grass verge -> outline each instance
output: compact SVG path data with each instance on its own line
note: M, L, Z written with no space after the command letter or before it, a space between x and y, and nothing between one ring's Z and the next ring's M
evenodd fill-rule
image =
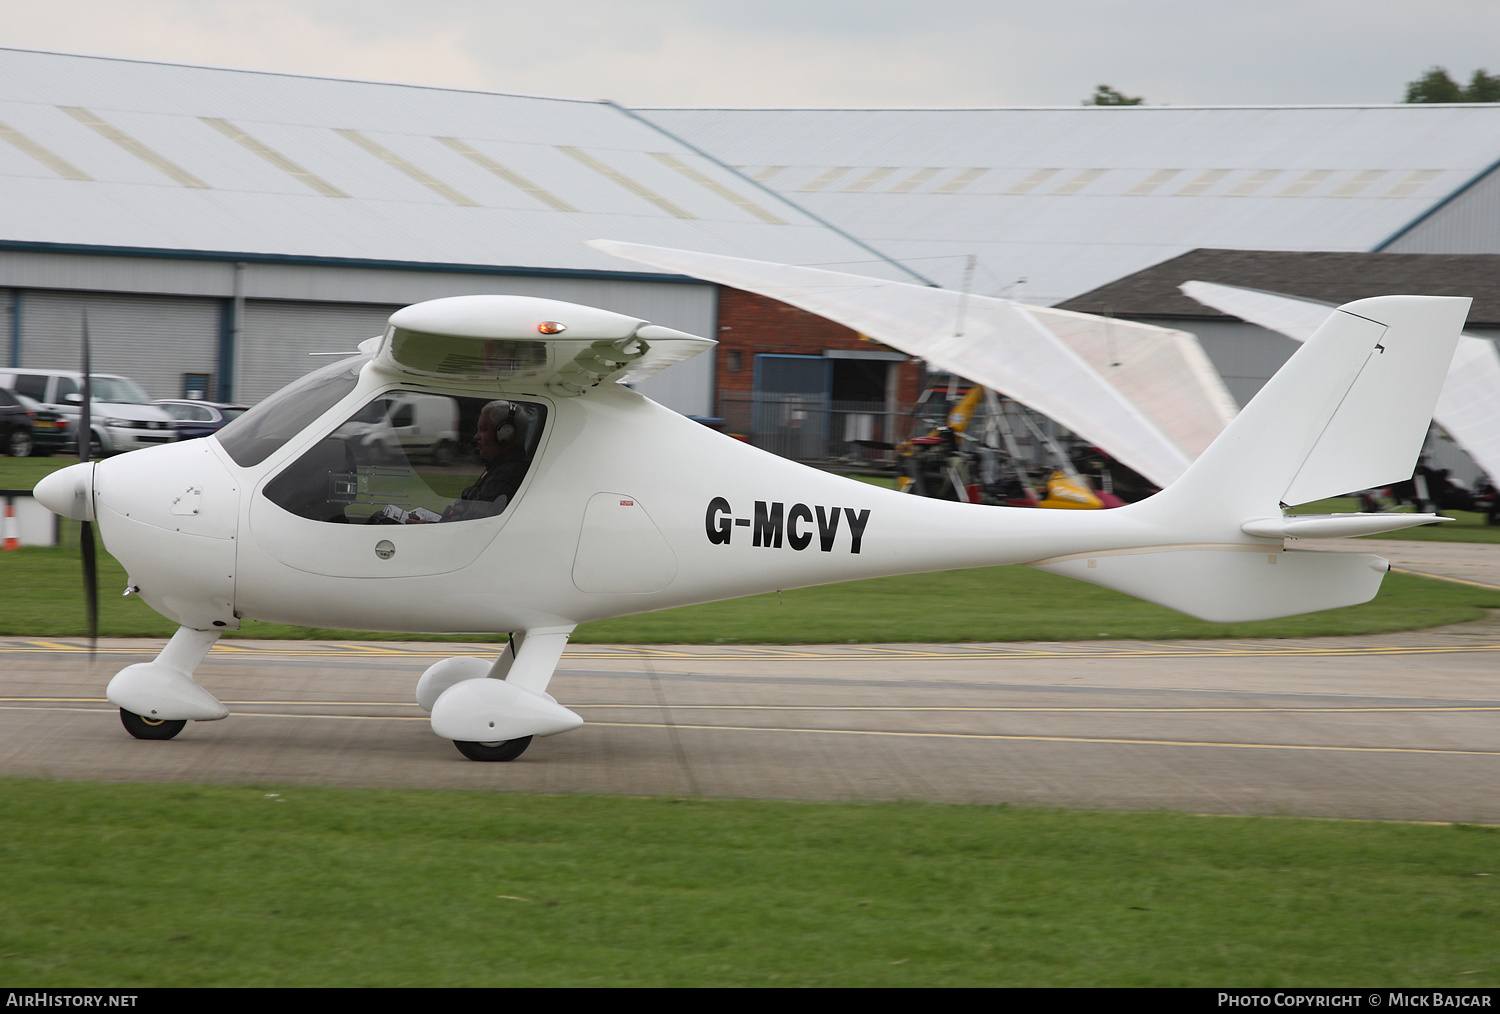
M1483 619L1486 609L1500 609L1500 592L1395 573L1387 576L1376 599L1363 605L1267 621L1227 624L1209 623L1105 589L1023 567L1009 566L866 580L749 597L582 624L572 639L578 643L849 643L1345 636L1424 628ZM0 555L0 636L80 636L87 633L76 536L60 548L25 548ZM121 598L126 576L117 562L100 552L100 627L103 637L168 637L176 628L135 597ZM494 636L421 635L334 630L249 621L233 636L272 639L494 641Z
M1500 609L1500 592L1397 574L1388 575L1377 598L1365 605L1270 621L1233 624L1211 624L1104 589L1021 567L997 567L878 579L789 591L583 624L574 635L574 642L653 643L853 643L1045 640L1343 636L1424 628L1481 619L1486 609ZM79 636L86 633L75 522L63 523L63 546L0 553L0 636ZM169 637L175 627L135 598L120 598L126 575L112 557L100 552L100 625L103 636ZM418 635L324 629L248 621L236 636L257 638L494 641L494 636ZM0 459L0 465L38 474L68 463L67 458ZM1500 528L1484 525L1484 515L1458 513L1461 519L1447 527L1500 539ZM1319 511L1357 509L1357 501L1328 501L1308 506ZM1438 539L1446 528L1415 528L1396 535Z
M0 845L8 885L0 897L0 979L16 986L907 986L1331 986L1382 983L1483 987L1500 983L1500 829L1259 818L1224 818L905 804L822 804L330 789L109 785L0 781Z

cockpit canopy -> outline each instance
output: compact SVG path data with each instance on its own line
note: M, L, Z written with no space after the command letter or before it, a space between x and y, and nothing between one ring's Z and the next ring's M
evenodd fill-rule
M412 390L391 390L376 396L277 475L264 489L265 496L288 512L314 521L343 524L404 524L467 521L500 515L513 502L540 444L547 412L543 404L518 400L452 396Z

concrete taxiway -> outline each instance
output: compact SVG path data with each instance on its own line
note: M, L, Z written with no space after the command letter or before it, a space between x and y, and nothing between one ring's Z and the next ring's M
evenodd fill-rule
M1387 558L1394 570L1500 589L1500 544L1374 539L1324 539L1307 545L1308 540L1288 540L1287 547L1324 551L1369 553Z
M106 640L93 660L81 641L0 639L0 775L65 779L370 786L542 792L861 800L893 799L1500 823L1500 619L1429 632L1303 640L807 646L572 646L549 690L588 721L582 730L538 741L514 763L471 763L434 735L411 693L424 667L450 654L483 654L473 645L229 641L213 649L197 677L233 711L225 722L193 723L171 742L136 742L125 733L102 691L113 671L152 656L161 642Z

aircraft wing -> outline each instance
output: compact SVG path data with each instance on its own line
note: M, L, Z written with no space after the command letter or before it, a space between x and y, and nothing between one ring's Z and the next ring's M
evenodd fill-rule
M1500 479L1500 394L1500 354L1491 341L1463 333L1460 338L1434 409L1433 418L1493 479ZM1188 281L1179 288L1198 302L1303 342L1334 312L1334 306L1311 300L1214 283Z
M392 315L386 331L376 346L375 362L383 369L422 377L498 381L503 389L531 390L546 389L563 396L578 395L603 382L635 382L715 346L717 342L648 323L632 316L540 298L475 295L441 299L406 307Z
M1191 335L1133 323L1019 304L1012 301L823 270L596 239L590 245L622 257L774 298L848 326L885 344L1002 393L1045 414L1161 486L1171 483L1235 415L1234 403Z

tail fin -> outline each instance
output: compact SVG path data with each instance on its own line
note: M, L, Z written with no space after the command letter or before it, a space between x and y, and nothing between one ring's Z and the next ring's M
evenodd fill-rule
M1213 523L1219 538L1238 534L1242 522L1280 514L1281 505L1294 505L1402 480L1412 475L1471 300L1459 297L1385 296L1361 300L1341 306L1289 360L1177 482L1141 505L1151 513L1170 512L1197 529L1192 517Z
M1039 568L1084 580L1213 621L1250 621L1357 604L1373 598L1389 565L1377 556L1282 551L1278 539L1290 529L1309 536L1362 534L1402 526L1390 523L1381 528L1345 517L1293 523L1282 521L1282 507L1403 480L1412 474L1471 300L1463 297L1388 296L1362 300L1340 307L1277 373L1182 477L1157 495L1123 510L1170 535L1170 544L1041 561Z

